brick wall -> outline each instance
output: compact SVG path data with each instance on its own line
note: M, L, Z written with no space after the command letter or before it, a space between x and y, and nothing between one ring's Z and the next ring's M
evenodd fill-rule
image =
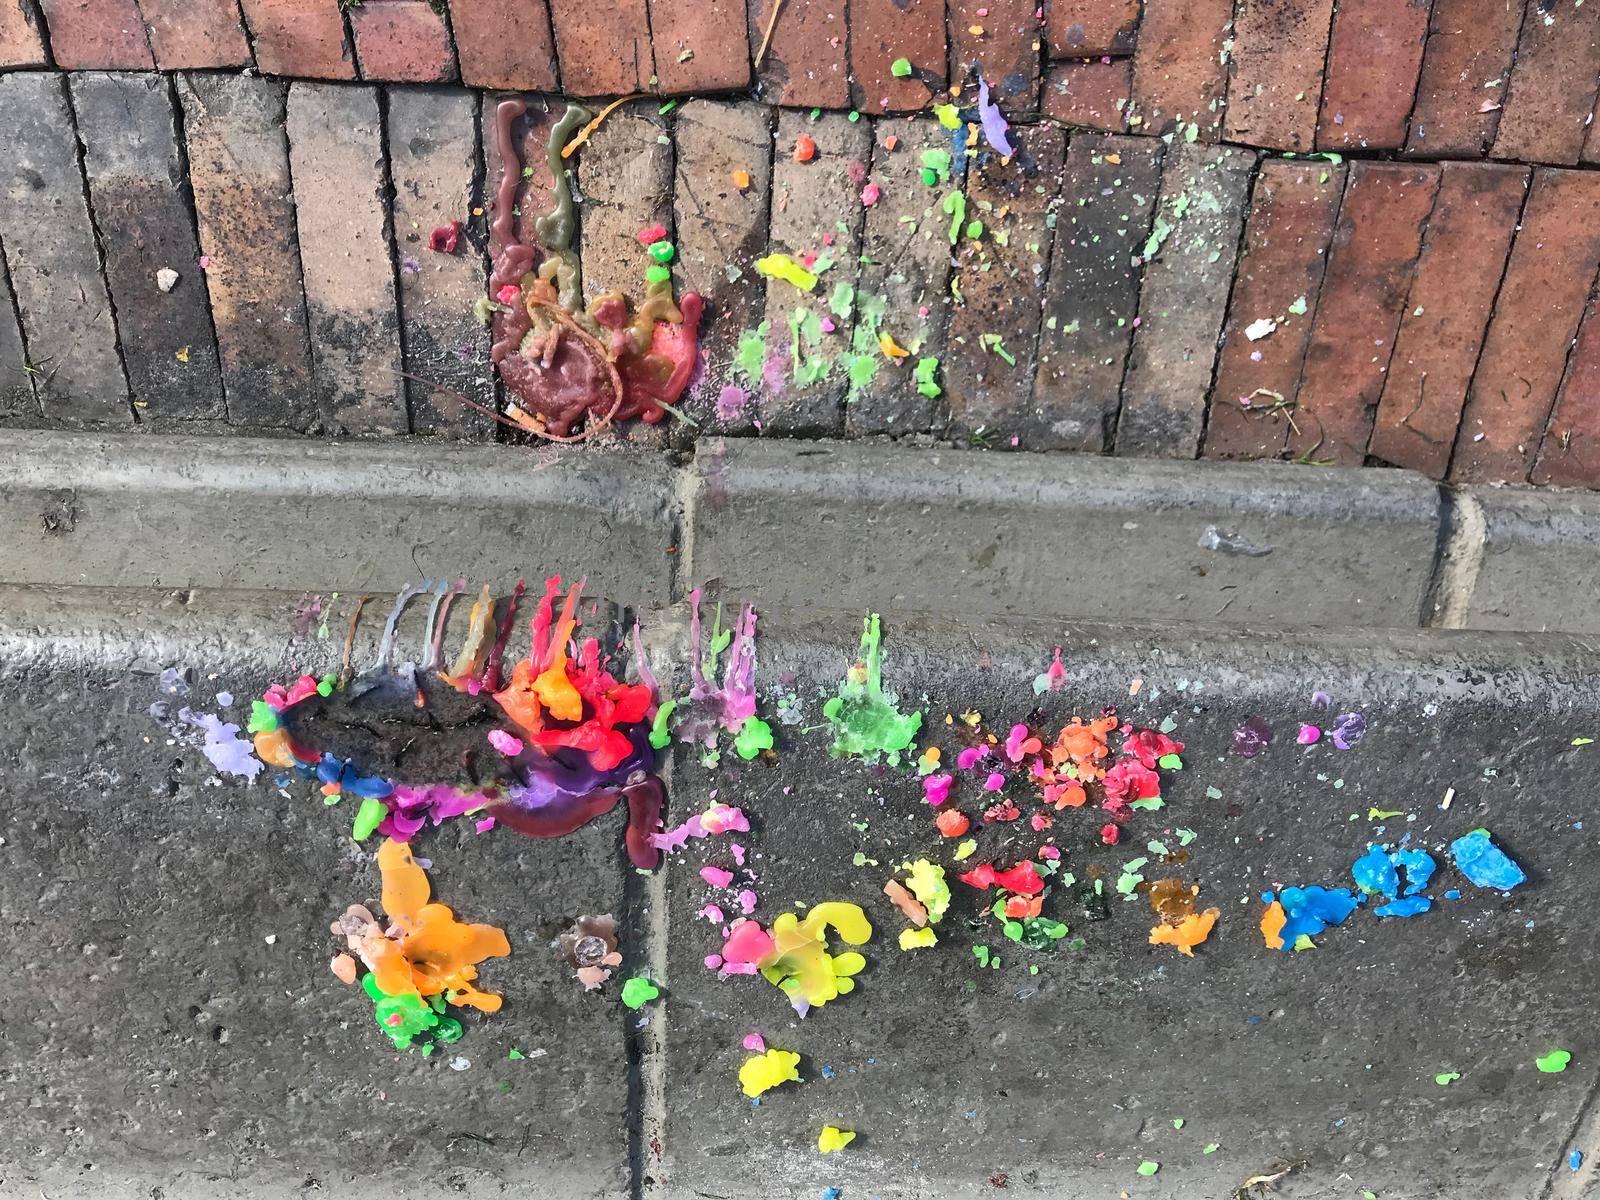
M348 9L324 0L0 0L0 105L14 132L0 178L0 422L23 424L485 438L493 428L424 380L494 403L483 335L467 311L482 290L487 120L500 93L657 94L620 108L575 160L586 203L579 249L591 282L632 282L644 267L626 232L662 220L678 242L677 280L708 295L707 371L685 408L703 431L934 436L1000 447L1407 465L1439 478L1600 485L1600 3L1539 0L1047 0L1043 9L1006 0L787 0L758 68L771 0L627 0L600 8L570 0L369 0ZM901 319L918 312L919 339L943 357L944 395L921 396L905 371L763 396L740 415L715 410L740 334L766 316L780 349L793 299L749 270L767 248L802 252L839 237L836 256ZM1017 127L1018 159L958 161L950 188L927 189L915 169L921 149L949 142L924 110L980 71ZM904 231L947 221L934 207L952 187L986 228L954 245ZM454 217L468 228L457 256L428 252L427 231ZM794 164L788 150L803 131L824 150L815 164ZM880 205L860 209L861 174L882 184Z

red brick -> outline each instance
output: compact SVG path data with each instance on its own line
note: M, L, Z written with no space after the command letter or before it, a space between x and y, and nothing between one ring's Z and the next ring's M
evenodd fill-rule
M1046 0L1046 26L1052 58L1079 58L1129 54L1134 50L1137 39L1140 13L1139 0Z
M40 0L48 28L52 53L58 66L64 69L150 69L155 66L142 17L134 0Z
M1287 446L1292 455L1349 466L1362 465L1420 251L1422 233L1433 206L1440 175L1438 166L1357 162L1352 164L1318 302L1296 399L1296 430L1291 430Z
M198 73L177 77L201 250L210 259L204 275L219 348L224 393L230 421L239 425L306 430L314 421L309 343L284 124L284 86L278 82L245 75Z
M161 75L84 72L68 76L108 287L116 310L120 343L135 408L142 421L161 422L225 418L226 412L204 276L197 265L199 254L194 216L178 184L183 178L177 138L177 122L168 80ZM165 292L157 286L157 274L166 268L178 272L176 284ZM126 137L128 129L138 129L139 137Z
M1327 60L1317 141L1319 148L1398 148L1403 146L1418 79L1430 13L1430 0L1341 0L1335 15Z
M1514 65L1493 148L1493 157L1521 162L1576 164L1583 148L1600 83L1600 5L1592 2L1578 5L1571 0L1529 0Z
M781 5L766 57L756 64L760 98L771 104L799 107L846 107L849 102L846 19L846 0L810 0L798 4L790 0L748 0L749 31L752 56L757 53L775 5Z
M778 118L770 226L770 248L798 260L809 254L834 261L810 294L785 282L768 278L763 319L769 323L769 348L792 346L789 322L793 314L807 309L820 319L830 316L830 298L840 281L854 282L866 212L860 201L861 182L871 157L871 128L867 122L850 122L843 113L829 113L814 121L805 113L785 109ZM833 316L835 332L823 334L820 346L803 347L806 357L830 361L827 373L809 382L798 382L788 369L782 391L762 390L758 413L766 431L801 436L836 436L843 429L843 404L847 382L844 357L851 345L854 318ZM810 162L797 163L789 150L802 132L814 139L818 153Z
M303 0L241 0L242 9L253 38L258 68L265 74L299 78L355 79L354 58L346 43L344 20L337 4L307 3Z
M471 227L482 227L473 217L478 136L478 96L457 88L397 87L389 89L387 136L394 201L393 223L399 266L399 289L406 372L415 377L406 381L415 434L439 434L474 441L493 440L493 423L440 390L448 388L492 409L495 401L487 332L473 316L473 306L484 290L483 258L466 235L461 237L454 254L429 249L430 231L456 221Z
M442 16L425 0L366 0L349 12L361 77L367 80L409 82L449 82L457 78L454 52Z
M848 434L930 432L943 406L936 397L921 396L911 377L916 362L923 357L944 358L948 317L953 301L948 287L952 256L947 238L948 220L937 208L945 188L925 186L920 177L922 155L926 150L950 147L949 135L933 118L878 123L871 177L882 188L882 198L866 212L861 265L857 281L858 297L882 296L885 314L882 328L911 353L906 359L880 362L876 375L864 384L850 386L846 411ZM950 188L961 187L963 160L954 161ZM890 135L896 140L893 151L885 143Z
M1521 20L1522 0L1435 0L1406 147L1409 152L1433 156L1480 156L1485 152L1499 118L1498 107L1511 66Z
M401 355L395 272L385 225L380 117L376 89L315 83L291 84L287 110L287 126L298 235L315 372L315 392L327 433L359 435L405 433L409 426Z
M1121 412L1116 429L1115 452L1119 455L1194 458L1198 451L1219 339L1227 305L1256 157L1254 152L1231 147L1175 143L1166 153L1156 231L1166 231L1143 265L1138 324L1122 389Z
M33 382L46 419L68 425L129 425L132 419L127 382L118 350L118 331L101 268L94 227L85 196L77 142L63 74L14 71L0 76L0 112L6 113L6 153L0 160L0 235L30 360L39 372Z
M1218 365L1204 447L1207 458L1267 458L1281 453L1288 428L1286 417L1266 392L1291 402L1299 379L1312 321L1310 310L1322 285L1327 247L1332 236L1345 177L1344 166L1269 160L1259 170L1246 229L1246 249L1236 277ZM1250 341L1244 331L1262 318L1277 321L1277 329L1259 340Z
M655 47L655 69L661 91L672 93L724 91L747 88L752 80L747 35L748 18L745 0L650 0L651 33Z
M1128 59L1096 60L1068 61L1051 65L1046 80L1043 107L1046 116L1065 124L1119 133L1126 131L1132 80L1132 62Z
M1595 109L1590 119L1589 130L1581 160L1584 164L1600 164L1600 95L1597 95Z
M1120 389L1139 306L1139 256L1150 233L1160 185L1161 140L1082 133L1070 139L1060 194L1062 198L1045 295L1045 315L1030 413L1016 414L1002 428L1023 435L1026 449L1059 448L1101 452L1111 447L1118 411Z
M240 19L236 0L139 0L156 63L163 70L202 68L232 68L248 65L251 61L249 48Z
M623 0L601 5L588 0L549 0L564 90L573 96L594 97L618 95L643 89L654 72L646 0Z
M751 397L759 390L761 380L735 376L734 359L741 332L759 323L764 306L763 280L751 264L765 251L773 148L768 108L753 102L723 103L693 99L677 110L675 128L678 169L674 172L677 287L698 292L706 303L700 342L706 365L683 402L705 429L716 432L747 428L756 408L752 400L735 412L717 416L717 402L725 385L734 384ZM733 171L746 171L751 182L742 190L733 183Z
M1227 81L1221 58L1233 12L1232 0L1147 0L1135 55L1133 92L1139 109L1137 127L1146 132L1160 132L1178 120L1196 124L1205 140L1214 140L1220 128Z
M907 111L923 108L945 84L946 50L943 0L849 0L850 54L853 106L866 112ZM902 57L910 62L913 74L904 78L893 77L890 64Z
M1532 476L1533 483L1600 487L1600 294L1591 302L1570 358L1566 374Z
M1455 162L1443 164L1441 181L1384 388L1371 443L1370 454L1396 465L1415 469L1440 480L1446 472L1467 391L1526 192L1529 175L1527 168Z
M468 85L481 88L554 92L558 89L553 36L546 4L537 0L450 0L452 30L459 57L462 79Z
M1230 61L1226 129L1227 140L1267 148L1302 151L1313 148L1333 0L1240 0Z
M1474 482L1525 480L1551 412L1571 344L1600 265L1600 172L1538 170L1534 178L1459 429L1450 478Z
M45 65L46 60L42 36L29 0L0 0L0 69Z
M950 38L950 80L963 82L975 68L990 85L992 96L1007 116L1030 117L1039 112L1040 52L1042 33L1036 0L948 0L947 7ZM981 34L972 33L974 27L981 29Z
M1019 153L1010 165L991 155L974 160L967 177L967 212L981 216L990 232L980 239L960 238L956 256L961 298L950 315L946 352L940 371L953 434L976 441L980 430L999 448L1009 448L1009 435L1022 433L1017 424L1029 421L1041 327L1043 290L1056 234L1049 217L1060 186L1065 138L1061 130L1047 124L1012 131ZM984 344L987 337L999 338L998 348ZM1002 359L997 349L1004 349L1015 364ZM1002 230L1006 235L1004 243L991 235Z

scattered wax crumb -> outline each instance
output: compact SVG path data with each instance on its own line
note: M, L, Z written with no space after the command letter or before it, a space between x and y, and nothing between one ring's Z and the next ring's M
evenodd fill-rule
M820 1132L818 1140L818 1150L822 1153L830 1153L840 1151L853 1141L857 1135L852 1131L845 1131L830 1125L825 1125Z

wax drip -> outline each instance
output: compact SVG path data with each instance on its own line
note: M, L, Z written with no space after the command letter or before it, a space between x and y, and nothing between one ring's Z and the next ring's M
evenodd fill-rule
M373 673L392 670L398 621L411 600L429 589L425 580L423 586L408 583L401 590L389 615L379 647L377 659L372 669Z
M526 581L518 579L486 664L481 682L483 689L492 692L498 690L501 682L501 663L505 649L509 639L516 612L526 589Z
M433 661L427 650L431 647L441 605L449 583L442 578L436 585L424 580L424 586L433 592L433 598L430 604L423 642L425 650L423 670L433 669Z
M451 682L461 682L477 677L492 632L494 607L489 586L486 582L471 609L467 639L449 672Z
M461 578L451 585L444 595L438 610L437 619L433 624L429 649L425 669L432 671L438 670L442 662L442 642L450 608L454 598L465 592L467 580Z
M570 247L576 232L576 215L566 169L560 151L570 136L590 118L590 112L578 104L569 104L567 110L551 130L547 145L547 163L552 177L554 205L551 211L535 219L534 228L540 245L553 255L541 266L540 277L549 283L553 277L561 305L575 314L583 310L581 267L578 258Z

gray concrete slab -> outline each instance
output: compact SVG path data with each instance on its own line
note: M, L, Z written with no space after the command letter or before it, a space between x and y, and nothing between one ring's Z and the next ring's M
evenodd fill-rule
M693 505L692 578L718 579L728 592L758 594L770 605L801 607L825 596L828 604L982 615L1205 621L1258 625L1417 626L1437 550L1439 510L1437 487L1408 472L1304 471L1280 464L1121 462L1090 456L996 454L874 446L727 439L700 442ZM1199 546L1209 528L1270 554L1233 553Z
M552 571L591 576L591 590L630 604L664 601L668 596L675 528L671 471L660 457L622 451L557 455L504 446L376 445L178 437L124 439L14 430L0 437L0 518L9 535L0 541L0 581L31 584L391 592L427 573L514 580L519 570L533 583Z
M1174 718L1186 768L1165 778L1166 810L1137 815L1121 847L1099 846L1095 811L1064 811L1053 830L1078 878L1116 879L1122 864L1179 826L1196 831L1187 866L1146 867L1147 878L1183 873L1223 915L1192 961L1146 941L1153 920L1146 900L1113 897L1104 920L1076 898L1055 894L1045 904L1085 944L1037 954L1005 941L960 882L937 947L903 954L893 943L906 923L879 891L893 865L918 854L951 865L913 775L829 760L819 709L851 660L857 625L848 617L790 622L768 615L758 647L764 712L782 695L798 696L804 720L780 732L777 761L703 768L690 753L676 758L671 805L678 820L715 799L745 806L760 919L829 899L861 902L876 927L856 990L797 1021L782 992L756 977L720 981L701 961L720 948L720 931L694 915L708 899L728 903L696 874L702 862L734 867L721 838L671 861L660 925L670 931L660 1096L661 1152L646 1162L648 1197L850 1197L1045 1196L1222 1199L1250 1177L1299 1163L1273 1194L1286 1198L1531 1199L1569 1184L1568 1149L1596 1153L1594 1117L1575 1131L1600 1075L1600 1041L1592 1019L1591 886L1600 861L1595 827L1583 831L1592 747L1570 744L1598 728L1593 641L1372 631L1220 640L1191 632L1048 624L950 630L911 617L887 623L885 685L928 705L927 726L947 754L958 744L944 715L975 708L999 732L1036 709L1052 722L1108 704L1139 725ZM1482 824L1526 867L1532 884L1507 897L1473 888L1442 857L1433 912L1401 921L1359 913L1296 955L1266 948L1258 928L1261 890L1292 884L1344 885L1369 840L1409 839L1431 851ZM735 1082L749 1031L802 1056L803 1085L787 1084L752 1107ZM1313 688L1366 713L1371 732L1351 751L1294 745L1298 720L1314 720ZM988 827L974 861L1010 862L1043 840L1021 823ZM1268 719L1277 737L1265 756L1247 760L1226 753L1231 730L1254 714ZM1066 646L1067 689L1037 698L1030 684L1055 644ZM819 1156L815 1140L824 1122L859 1132L858 1141L839 1155ZM1541 1074L1533 1059L1558 1046L1574 1055L1565 1074ZM1004 965L980 971L971 946L994 946ZM971 814L971 785L958 784L957 801ZM1404 815L1369 820L1369 807Z
M480 983L506 995L505 1009L433 1058L393 1050L373 1023L368 999L331 977L329 923L349 904L377 901L376 838L362 849L350 840L351 802L325 809L311 784L220 781L188 735L173 738L149 714L164 666L192 672L194 707L212 711L217 692L232 691L236 721L267 681L336 665L341 634L289 644L293 605L271 597L7 591L0 653L16 718L0 737L11 806L0 847L0 954L11 967L0 1039L0 1101L10 1116L0 1130L0 1196L209 1198L495 1196L612 1198L628 1192L628 1059L616 998L583 993L549 942L580 913L620 910L625 882L618 816L555 842L479 834L458 820L419 839L419 854L431 859L434 896L464 918L503 926L513 957L484 964ZM365 623L357 662L369 661L378 619Z
M1561 630L1588 633L1600 632L1600 611L1594 600L1600 589L1600 493L1563 490L1471 487L1461 491L1481 513L1481 525L1473 530L1477 558L1463 623L1466 628L1485 629Z

